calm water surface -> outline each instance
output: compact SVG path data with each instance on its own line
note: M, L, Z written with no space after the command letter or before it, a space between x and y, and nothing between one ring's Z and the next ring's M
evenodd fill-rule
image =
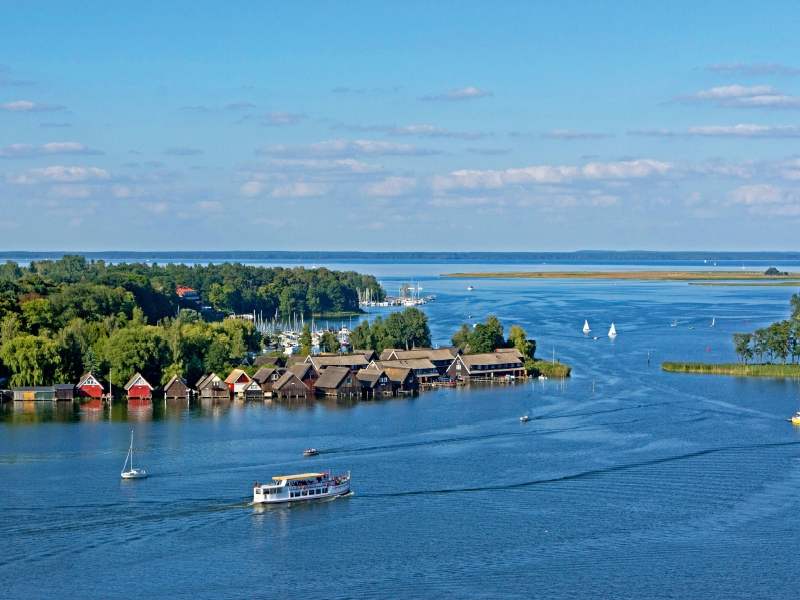
M574 365L569 381L432 391L414 398L361 402L299 402L288 404L216 404L157 402L149 409L116 404L110 412L6 405L0 417L0 597L173 598L325 597L580 598L796 598L800 553L800 431L785 420L798 409L799 381L668 374L658 368L663 359L732 361L731 336L787 317L791 287L706 287L661 282L438 280L449 265L433 264L352 266L377 274L390 292L413 276L436 301L427 305L435 342L444 344L461 323L495 314L508 326L519 322L538 342L538 354ZM318 469L353 472L353 496L299 506L257 507L250 505L253 481L284 473ZM135 432L138 463L152 474L146 481L119 480L131 429ZM324 450L319 457L302 459L301 451L310 445ZM605 335L612 321L620 335L613 341ZM588 337L580 331L585 318L594 329ZM536 420L522 425L518 417L527 412Z

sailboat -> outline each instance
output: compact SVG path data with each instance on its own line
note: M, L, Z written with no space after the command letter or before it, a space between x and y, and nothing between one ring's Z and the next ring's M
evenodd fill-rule
M677 320L675 320L671 325L671 327L677 327Z
M583 327L583 331L584 333L588 333L591 331L588 322L588 320L585 320L585 323Z
M715 318L712 318L712 321L711 328L715 328Z
M615 338L617 335L614 324L612 323L609 331L608 336L612 338Z
M121 475L125 479L147 478L147 472L143 469L136 469L133 465L133 430L131 433L131 443ZM130 460L130 470L125 470L128 465L128 460Z

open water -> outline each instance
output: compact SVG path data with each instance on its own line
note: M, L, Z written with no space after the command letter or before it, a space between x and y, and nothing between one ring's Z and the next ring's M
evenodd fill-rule
M6 405L0 414L0 598L397 598L598 598L796 598L800 556L800 430L785 420L798 409L799 381L663 373L662 360L733 361L731 336L787 317L792 287L706 287L669 282L446 280L437 278L453 264L338 264L378 275L390 292L413 276L436 301L426 305L436 343L444 344L461 323L496 314L507 327L518 322L538 341L538 355L572 364L573 376L568 380L436 390L415 397L363 402L310 401L281 404L154 403L153 407L130 407L118 402L111 411ZM253 483L280 474L312 470L352 471L354 493L348 497L296 506L257 507L250 504ZM152 474L146 481L119 480L131 430L135 432L137 464ZM311 445L323 450L319 457L302 458L301 451ZM619 334L614 341L605 336L612 321ZM527 412L536 419L523 425L518 418ZM593 333L580 332L586 318Z

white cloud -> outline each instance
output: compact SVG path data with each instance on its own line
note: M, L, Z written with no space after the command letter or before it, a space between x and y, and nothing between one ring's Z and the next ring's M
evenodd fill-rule
M33 184L43 182L81 182L89 180L98 180L109 179L111 176L109 172L103 169L92 167L79 167L51 166L51 167L31 169L23 173L7 173L7 182L15 184Z
M209 213L218 213L222 212L223 208L221 202L217 201L198 201L198 207L202 212Z
M732 202L749 206L749 213L776 216L800 216L800 203L796 194L791 190L767 184L743 186L731 191L728 195Z
M442 94L425 96L421 98L421 100L432 101L448 101L472 99L495 95L491 91L483 90L473 87L467 87L460 89L452 89Z
M273 189L272 196L277 197L311 197L324 195L328 190L328 186L322 184L312 183L292 183Z
M80 143L74 142L53 142L38 146L18 143L3 147L0 151L0 157L7 158L23 158L41 155L96 155L103 154L103 152L88 147Z
M576 176L579 170L575 167L557 166L534 166L520 169L508 169L504 171L488 170L484 171L476 170L459 170L443 176L439 175L435 176L432 183L434 190L440 191L457 188L473 189L478 188L499 188L512 184L541 183L560 183Z
M417 181L415 178L389 177L382 181L362 187L362 191L366 194L372 196L398 196L403 195L411 191L416 187Z
M740 124L731 126L724 126L718 125L691 127L681 131L672 131L663 129L657 130L636 130L628 131L628 135L663 136L692 136L715 137L739 137L764 138L800 137L800 126L769 126L750 124Z
M608 137L610 137L610 134L582 132L567 130L557 130L544 134L540 137L546 138L570 140L577 139L598 139Z
M483 155L501 155L506 154L511 150L507 149L485 148L467 148L466 151L472 154Z
M158 203L140 203L139 205L141 209L151 212L159 214L167 212L168 206L166 203L160 202Z
M302 119L306 118L306 115L302 113L294 113L282 111L275 111L262 116L267 119L267 124L275 126L280 125L289 125L298 123Z
M20 100L0 105L0 110L12 112L47 112L65 110L65 106L54 104L36 103L24 100Z
M783 65L773 63L745 64L737 61L729 65L723 64L716 64L705 67L708 71L740 73L746 75L796 75L800 74L800 69Z
M261 192L263 188L263 184L257 181L249 181L240 188L240 192L244 195L249 197L253 197L257 196Z
M86 185L68 185L56 185L51 187L48 195L53 198L88 198L91 193L90 187Z
M366 155L429 155L438 153L437 151L410 144L364 140L349 140L341 139L316 143L305 146L292 146L279 145L266 147L254 150L256 154L264 155L294 157L315 156L341 156Z
M440 137L444 137L468 139L477 139L486 136L487 134L479 131L469 132L457 132L451 131L446 128L423 124L424 125L408 125L399 127L395 127L387 130L387 135L398 136Z
M340 159L336 160L316 159L273 159L270 163L278 167L301 169L305 169L313 171L347 171L355 173L374 173L383 171L384 167L380 164L374 164L366 163L353 159Z
M795 108L800 107L800 97L793 96L774 90L771 86L765 85L746 87L739 85L731 85L712 88L694 94L679 96L674 99L691 102L711 101L720 106L753 108L757 107L772 108Z
M607 163L592 162L583 167L582 174L588 178L613 179L627 179L648 177L655 174L662 175L675 167L672 163L662 162L649 159L638 159L631 161L626 161Z

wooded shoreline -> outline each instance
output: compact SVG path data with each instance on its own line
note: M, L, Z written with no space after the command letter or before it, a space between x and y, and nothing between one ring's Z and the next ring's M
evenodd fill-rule
M702 281L713 280L728 281L732 280L747 281L775 281L800 282L800 273L785 275L767 275L759 271L528 271L524 272L483 272L442 274L441 277L456 278L522 278L563 279L600 279L658 281Z

